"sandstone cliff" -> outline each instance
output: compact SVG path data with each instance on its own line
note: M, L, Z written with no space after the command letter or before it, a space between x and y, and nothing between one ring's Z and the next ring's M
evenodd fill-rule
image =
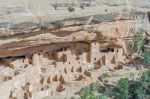
M41 0L0 0L0 15L0 51L12 50L30 47L35 46L52 43L64 42L89 41L96 40L96 33L101 33L107 37L117 38L119 40L124 44L124 39L128 38L132 38L132 36L136 34L149 35L150 33L150 17L149 13L150 9L150 4L149 0L95 0L91 0L87 1L88 5L85 5L83 9L82 5L85 3L81 0ZM68 9L69 7L73 7L74 11L70 12Z

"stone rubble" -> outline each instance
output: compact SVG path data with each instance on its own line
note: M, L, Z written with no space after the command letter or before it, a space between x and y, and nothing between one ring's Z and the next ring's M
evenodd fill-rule
M138 35L149 37L150 33L150 11L150 4L149 0L78 0L43 0L45 1L37 0L0 0L0 99L40 99L49 96L53 99L58 99L72 95L83 87L88 85L98 80L101 75L110 71L115 71L124 68L127 63L131 63L127 56L130 54L133 43L133 36ZM69 12L69 7L72 7L76 10ZM148 44L144 47L149 49Z

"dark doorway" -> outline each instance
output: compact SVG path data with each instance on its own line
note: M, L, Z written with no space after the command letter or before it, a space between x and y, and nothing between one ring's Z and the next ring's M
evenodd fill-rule
M150 12L148 12L148 20L150 23Z

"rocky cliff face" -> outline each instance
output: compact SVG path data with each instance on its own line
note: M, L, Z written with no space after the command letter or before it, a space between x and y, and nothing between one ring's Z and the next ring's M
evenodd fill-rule
M106 74L112 71L111 76L119 69L123 69L118 74L117 78L126 76L126 74L130 74L130 69L126 68L127 63L132 63L132 60L139 56L136 54L131 55L127 52L131 51L133 40L134 35L150 36L150 0L0 0L0 99L39 99L48 96L52 96L51 99L62 99L66 97L68 98L73 95L76 95L81 88L91 84L93 82L102 81L106 82L102 74ZM147 44L144 49L149 49L149 42L147 39ZM132 75L134 70L131 69Z
M85 1L83 0L44 0L0 0L0 15L0 50L2 54L4 52L2 51L19 49L51 43L66 42L86 41L97 40L96 33L102 33L105 37L118 38L116 39L121 42L118 43L124 44L124 39L128 38L132 38L133 35L137 34L146 35L150 35L150 13L149 15L150 7L150 1L148 0L90 0ZM68 8L70 7L75 9L71 12Z

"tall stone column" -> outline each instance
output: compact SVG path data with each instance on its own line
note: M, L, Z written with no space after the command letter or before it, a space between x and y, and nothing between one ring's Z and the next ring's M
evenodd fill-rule
M91 42L90 45L90 49L89 53L90 63L94 63L98 61L99 61L100 57L100 53L99 48L100 47L99 42Z
M33 66L35 66L35 69L39 72L37 73L41 73L41 69L40 66L41 68L39 61L39 55L37 54L33 54L32 61Z

